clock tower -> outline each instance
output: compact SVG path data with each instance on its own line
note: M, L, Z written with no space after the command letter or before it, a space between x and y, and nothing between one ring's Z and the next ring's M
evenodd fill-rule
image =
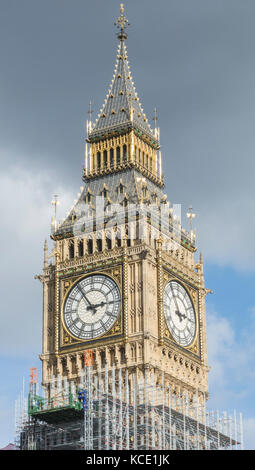
M202 401L208 398L205 303L206 290L204 283L202 255L195 263L195 235L193 231L187 232L182 228L176 207L171 207L164 190L159 133L156 114L154 130L149 124L134 86L127 54L127 22L122 4L117 22L119 43L116 64L112 81L103 105L94 123L88 120L83 175L83 185L77 199L69 214L61 224L54 221L51 237L54 243L53 251L49 254L46 242L44 247L43 294L43 330L42 353L43 384L47 389L53 376L58 376L63 380L79 383L84 364L84 350L92 353L94 373L99 373L107 367L110 373L112 367L124 383L128 378L130 390L135 383L153 381L157 384L163 383L178 396L186 395L192 403L195 395Z

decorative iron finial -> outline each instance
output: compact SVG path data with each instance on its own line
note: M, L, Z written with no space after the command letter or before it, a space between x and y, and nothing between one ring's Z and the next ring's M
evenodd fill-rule
M90 122L92 120L92 116L93 112L92 107L92 103L90 100L88 114L89 114Z
M155 123L154 126L156 129L157 121L158 121L158 117L157 108L155 108L154 111L154 115L153 119Z
M159 128L157 127L158 115L157 109L155 107L154 111L154 115L153 119L154 123L154 135L156 139L159 139Z
M92 117L93 111L92 107L92 103L90 100L88 113L89 115L89 120L86 121L86 125L87 137L90 132L91 132L92 128Z
M120 5L120 16L114 24L120 29L120 33L116 36L121 40L126 40L128 36L125 30L126 26L130 25L129 24L127 19L124 15L124 5L122 2Z
M52 226L53 226L56 232L57 226L57 206L60 204L58 200L58 195L56 194L55 193L54 198L51 202L52 206L53 204L54 210L54 218L52 222Z
M195 214L194 212L193 214L193 210L192 206L190 206L189 211L187 214L187 218L191 219L190 220L190 232L192 232L192 223L193 217L194 219L196 215Z

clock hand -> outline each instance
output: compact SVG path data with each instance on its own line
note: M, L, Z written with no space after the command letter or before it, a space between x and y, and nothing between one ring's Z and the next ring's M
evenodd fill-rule
M172 294L174 301L177 311L179 311L179 309L178 304L173 291L172 286L171 287Z
M101 306L101 307L107 304L108 305L113 303L116 301L112 301L106 302L108 301L103 302L103 301L99 304L95 305L96 307Z
M180 321L182 321L181 312L180 314L179 310L176 310L175 312L178 317L179 317Z
M87 306L86 305L86 309L87 311L91 310L92 311L92 315L95 315L96 313L96 306L91 304Z
M87 310L93 309L95 308L102 307L107 304L108 305L113 303L116 301L104 302L102 301L101 303L95 304L87 307Z
M86 295L80 287L78 283L78 286L77 286L83 296L89 305L90 307L92 305L90 301L89 300Z
M181 313L181 311L180 313L178 309L176 312L175 310L176 315L179 316L180 320L181 322L183 318L186 318L186 315Z
M180 321L182 321L183 318L186 318L186 315L181 313L179 310L179 307L173 291L172 288L171 286L171 288L172 294L176 308L177 310L175 312L177 316L179 316Z

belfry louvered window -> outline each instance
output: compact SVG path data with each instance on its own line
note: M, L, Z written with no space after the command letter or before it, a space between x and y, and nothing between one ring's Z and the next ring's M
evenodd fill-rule
M101 153L99 152L97 152L97 171L100 171L101 165Z
M112 247L112 242L111 238L108 238L107 236L106 240L107 244L107 249L111 249Z
M97 249L100 253L102 250L102 240L100 237L99 240L98 238L96 242L97 244Z
M120 164L120 147L117 147L116 151L117 165L118 167Z
M87 250L88 254L92 254L93 252L93 243L92 239L88 239L87 244Z
M107 168L107 151L105 150L103 154L103 160L104 168Z
M84 254L83 241L80 241L78 245L78 249L79 257L82 257Z
M110 152L110 167L113 168L114 166L114 151L111 147Z
M125 143L123 146L123 161L125 162L127 159L127 147Z
M69 247L69 257L70 259L74 258L74 243L72 242L70 242Z

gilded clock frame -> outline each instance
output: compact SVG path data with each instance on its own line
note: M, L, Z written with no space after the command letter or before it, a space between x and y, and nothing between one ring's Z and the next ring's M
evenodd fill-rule
M199 317L199 310L198 299L193 298L198 296L198 289L192 288L186 283L185 283L179 278L175 276L164 270L164 279L162 292L164 297L165 288L167 284L171 281L175 281L181 285L187 292L190 298L194 311L195 318L196 322L196 326L194 338L192 342L187 346L183 346L178 343L174 338L171 333L168 327L165 317L165 311L163 307L163 311L164 331L164 336L165 340L169 340L182 350L187 352L191 352L197 356L200 356L199 333L200 328ZM167 330L167 335L165 334Z
M124 322L123 316L124 308L123 301L124 303L123 282L123 270L120 264L112 267L99 270L93 270L85 272L83 274L70 278L63 278L61 281L63 292L63 296L60 308L60 316L62 332L59 330L59 345L61 350L66 349L71 350L81 346L96 344L99 345L106 340L116 339L116 337L122 337L124 332L123 329ZM118 315L112 327L106 332L96 338L88 339L80 339L71 334L71 332L66 328L64 320L64 304L69 294L75 285L83 279L93 275L101 275L108 276L112 281L116 283L120 293L120 307ZM65 287L65 282L70 282L69 286ZM65 335L69 339L65 343ZM119 272L114 275L113 272L114 270ZM118 326L118 331L116 331L116 326Z

